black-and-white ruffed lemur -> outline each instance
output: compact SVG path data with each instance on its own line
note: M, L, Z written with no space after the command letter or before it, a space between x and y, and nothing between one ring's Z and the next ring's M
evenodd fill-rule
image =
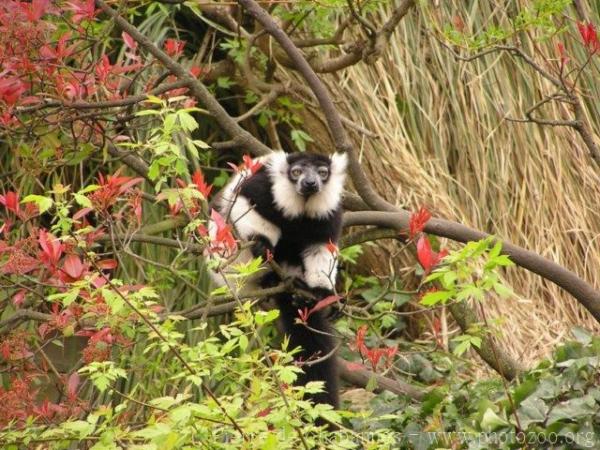
M346 154L338 153L328 156L312 153L285 153L280 150L258 160L264 165L252 175L248 170L241 171L227 184L212 205L233 225L238 237L244 241L253 241L252 246L237 258L245 260L270 253L288 277L293 277L299 286L309 289L319 300L334 293L337 272L336 257L328 247L329 243L337 244L341 232L342 198L347 162ZM300 305L298 298L289 294L281 294L275 297L283 330L289 336L290 348L303 348L296 358L316 363L303 365L303 374L299 377L298 384L305 384L310 381L324 381L325 392L310 396L316 403L327 403L338 409L338 379L334 351L335 344L325 310L316 311L308 317L307 326L295 323ZM274 275L269 273L261 278L260 283L263 287L273 285ZM223 284L223 279L215 276L217 284ZM215 232L213 223L208 232Z

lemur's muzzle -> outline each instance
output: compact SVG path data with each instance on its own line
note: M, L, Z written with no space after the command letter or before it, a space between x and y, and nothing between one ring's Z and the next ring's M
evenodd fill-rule
M315 179L311 179L305 178L305 179L301 181L300 187L301 193L303 196L307 197L316 193L319 191L319 184L317 180Z

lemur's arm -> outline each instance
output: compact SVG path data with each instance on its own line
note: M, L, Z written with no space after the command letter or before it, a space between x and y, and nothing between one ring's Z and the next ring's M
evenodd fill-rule
M308 287L314 290L318 290L318 294L324 294L328 295L334 292L337 273L337 257L335 253L331 251L327 244L316 244L310 246L304 250L302 255L304 274L304 281Z
M246 241L254 241L251 251L254 257L260 256L265 257L267 250L272 252L281 236L281 232L280 228L259 214L245 197L238 196L233 205L230 212L230 220L234 227L240 238Z

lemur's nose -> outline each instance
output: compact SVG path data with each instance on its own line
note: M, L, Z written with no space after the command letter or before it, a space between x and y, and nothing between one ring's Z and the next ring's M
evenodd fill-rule
M317 186L317 184L316 180L314 180L306 179L302 181L302 186L308 188L313 188Z

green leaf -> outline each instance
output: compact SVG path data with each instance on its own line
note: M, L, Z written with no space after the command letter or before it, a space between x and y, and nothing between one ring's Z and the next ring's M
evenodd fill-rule
M513 295L513 290L501 283L495 283L493 286L494 291L502 298L507 298Z
M188 113L181 111L178 112L178 117L182 128L186 131L190 132L198 128L198 124L196 120Z
M93 432L95 428L94 424L89 423L86 421L80 420L76 420L78 421L65 422L60 425L60 428L66 431L66 432L75 434L81 439L82 439L88 436Z
M32 194L25 197L22 201L22 203L28 203L32 202L36 204L39 210L40 214L44 213L51 208L54 203L53 199L38 195Z
M91 208L93 207L92 203L89 199L89 198L84 195L82 195L78 193L74 193L73 195L76 202L80 205L87 208Z
M499 416L489 407L484 413L483 418L481 422L481 426L484 431L492 431L499 428L509 425L509 423L505 420Z
M245 352L248 346L248 339L244 334L240 335L238 339L240 351Z
M306 142L313 142L313 139L304 131L299 129L291 130L291 134L290 136L292 140L297 147L302 152L306 151Z
M441 302L445 302L453 296L454 292L450 291L438 290L439 291L429 292L421 299L421 304L428 306L436 305Z
M258 325L264 325L264 324L272 322L279 317L279 310L275 309L271 309L273 310L265 311L257 311L255 314L255 320Z
M139 117L153 115L160 115L160 112L156 110L143 110L135 113L135 116Z

